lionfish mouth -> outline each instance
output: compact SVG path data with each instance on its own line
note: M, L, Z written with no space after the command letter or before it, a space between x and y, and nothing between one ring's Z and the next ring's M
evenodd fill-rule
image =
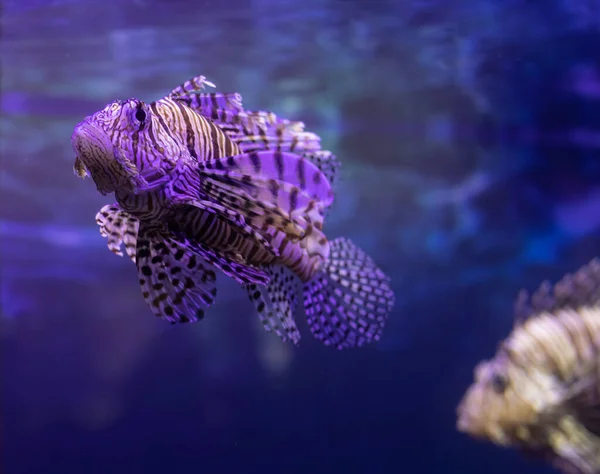
M482 393L478 391L477 387L471 387L459 404L457 408L457 416L456 429L460 432L466 434L475 439L490 441L501 446L506 446L510 444L510 440L505 432L493 417L490 417L489 407L483 407Z

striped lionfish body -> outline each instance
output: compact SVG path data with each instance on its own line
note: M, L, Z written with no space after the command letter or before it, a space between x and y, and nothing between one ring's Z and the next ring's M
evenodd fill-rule
M600 471L600 261L594 260L573 275L567 275L553 287L545 282L530 299L523 291L516 303L517 318L514 330L502 344L493 360L480 363L475 370L475 382L468 390L458 408L458 429L474 437L487 439L499 445L519 447L525 451L542 456L565 473L593 474Z
M301 337L294 320L299 292L310 327L315 337L338 348L353 347L378 339L395 300L387 277L366 254L346 238L329 241L323 231L325 211L333 204L333 185L340 165L332 153L321 149L319 136L304 130L304 123L282 119L269 112L244 110L240 94L204 93L205 86L215 87L201 75L174 89L167 97L148 104L136 99L113 102L76 126L71 140L76 154L74 169L80 177L91 176L101 194L115 193L116 202L101 209L95 218L111 251L121 256L121 246L137 267L143 296L155 314L173 323L200 320L216 296L216 269L231 277L245 287L266 329L297 343Z

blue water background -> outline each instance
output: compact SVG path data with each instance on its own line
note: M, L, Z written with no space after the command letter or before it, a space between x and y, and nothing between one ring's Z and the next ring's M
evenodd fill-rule
M2 414L1 451L4 472L11 474L204 473L407 473L549 473L553 470L516 452L473 441L455 431L455 407L471 381L474 364L490 355L512 327L512 304L520 288L534 289L545 278L553 281L599 255L600 212L600 2L596 0L472 0L468 1L316 0L129 1L7 0L3 4L1 32L0 313ZM298 322L304 337L298 349L264 332L243 290L221 278L218 302L201 324L173 327L151 316L140 295L134 265L109 253L94 224L94 214L110 200L97 194L92 182L75 179L70 135L76 123L114 99L162 97L183 80L205 74L220 90L241 92L246 106L304 121L343 162L342 179L327 231L331 237L346 235L369 252L391 276L398 298L381 343L358 351L334 351L313 340L303 321Z

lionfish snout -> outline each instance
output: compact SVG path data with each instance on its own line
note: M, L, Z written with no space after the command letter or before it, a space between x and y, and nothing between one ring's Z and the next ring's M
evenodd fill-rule
M457 415L457 427L458 431L465 433L469 433L473 424L473 418L472 414L468 409L468 401L466 397L461 400L458 406L456 411Z
M117 183L111 171L111 164L115 159L113 150L113 146L107 133L101 128L88 120L85 120L76 126L72 135L71 142L76 156L74 168L77 175L84 177L86 171L91 175L100 193L107 194L115 191Z
M457 407L457 430L475 437L486 437L486 429L485 420L482 418L481 409L483 402L483 394L481 388L476 384L469 389Z

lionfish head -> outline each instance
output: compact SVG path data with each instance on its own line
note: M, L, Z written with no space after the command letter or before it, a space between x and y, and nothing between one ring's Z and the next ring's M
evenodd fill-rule
M536 381L536 375L511 361L505 352L500 351L493 360L480 362L475 369L475 380L463 397L457 409L457 429L475 438L485 439L499 445L527 445L533 448L536 443L535 432L540 423L540 418L547 403L543 385Z
M126 101L116 101L109 104L103 109L86 118L76 126L71 138L71 142L76 156L74 166L75 173L80 177L91 176L95 183L99 192L103 194L107 194L123 189L130 190L135 189L139 173L131 158L131 144L133 133L143 131L150 119L148 107L141 101L134 99Z

